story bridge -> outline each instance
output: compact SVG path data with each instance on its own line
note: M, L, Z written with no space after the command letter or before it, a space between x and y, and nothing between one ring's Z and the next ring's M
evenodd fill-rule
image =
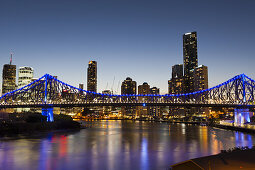
M76 107L99 106L167 106L202 107L229 107L237 109L246 109L255 108L254 98L255 88L255 81L244 74L241 74L234 77L225 82L211 88L191 93L181 94L167 94L163 95L143 94L125 94L119 95L98 93L81 89L67 84L48 74L45 75L33 82L23 87L8 93L4 94L0 97L0 109L9 108L30 108L35 107L42 108L43 115L48 115L48 121L53 121L53 116L52 107Z

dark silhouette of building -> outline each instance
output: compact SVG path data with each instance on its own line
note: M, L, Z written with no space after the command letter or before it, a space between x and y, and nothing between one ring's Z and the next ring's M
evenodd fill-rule
M177 64L173 66L172 67L172 78L183 78L183 64Z
M95 61L89 61L87 72L87 91L90 91L97 92L97 62Z
M144 84L138 86L138 94L144 95L149 94L150 94L150 85L146 82L142 83ZM148 107L146 106L138 106L137 108L139 117L141 118L142 117L146 117L148 114ZM141 97L138 97L140 101L146 102L148 97L144 97L140 96Z
M172 77L168 82L168 88L169 86L168 90L169 94L181 94L185 91L183 90L184 88L184 83L183 70L183 66L182 64L179 64L172 66Z
M126 80L123 81L121 87L121 94L136 94L136 81L131 81L133 80L129 77L127 77Z
M143 94L143 95L151 93L150 92L150 84L149 86L147 82L142 83L144 84L138 86L138 94Z
M123 81L121 87L121 94L136 94L136 83L137 85L136 81L131 81L133 80L129 77L127 77L126 80ZM122 107L122 111L123 115L127 116L132 117L132 119L134 118L136 110L136 107L132 106L124 106L126 107ZM132 97L129 97L129 99L132 99Z
M79 84L79 89L83 89L82 90L84 89L84 84Z
M149 115L155 117L160 117L160 107L158 106L152 106L150 107L149 108ZM151 87L153 88L150 88L150 94L157 95L159 95L160 91L159 88L155 87ZM156 102L157 97L154 98L155 102Z
M197 33L195 32L191 32L183 35L183 52L184 70L184 92L186 93L193 92L194 90L194 82L193 71L198 65L197 46Z
M9 64L5 64L3 67L2 78L3 76L2 89L2 94L3 94L7 93L16 89L16 65L12 65L11 63Z

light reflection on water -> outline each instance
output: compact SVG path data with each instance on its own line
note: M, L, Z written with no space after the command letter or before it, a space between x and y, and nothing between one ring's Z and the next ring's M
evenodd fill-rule
M41 170L70 169L119 169L123 170L128 169L166 169L172 164L180 162L189 159L218 153L223 149L228 149L237 146L246 146L253 147L255 139L253 135L203 126L149 122L117 121L96 121L94 122L86 122L94 128L85 129L75 133L50 133L45 136L35 138L32 136L25 138L0 141L0 169L37 169Z

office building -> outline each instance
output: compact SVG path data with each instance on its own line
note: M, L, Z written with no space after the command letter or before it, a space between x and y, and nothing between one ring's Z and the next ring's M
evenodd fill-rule
M18 73L18 88L20 88L25 86L32 82L33 76L34 76L34 72L33 68L29 67L20 67Z
M89 61L87 72L87 91L90 91L97 92L97 62L95 61Z
M153 117L160 117L160 107L158 106L152 106L150 107L149 108L149 115ZM153 88L150 88L150 94L157 95L161 94L160 93L160 92L159 88L155 87L151 87ZM155 102L156 101L158 97L154 97Z
M136 83L137 85L136 81L134 81L129 77L127 77L126 80L123 81L121 87L121 94L136 94ZM125 106L121 108L121 112L122 112L124 117L127 116L129 118L135 119L134 118L136 114L136 107L134 106ZM132 99L132 97L129 97L129 99ZM125 98L123 97L122 97L123 99ZM126 98L128 98L127 96Z
M127 77L126 80L123 81L121 87L121 94L136 94L136 81L131 81L133 80L129 77Z
M4 94L8 92L10 92L16 89L16 65L12 65L10 62L10 64L6 64L3 66L2 79L3 77L2 86L2 94Z
M194 86L193 71L198 65L197 46L197 33L195 32L191 32L183 35L183 52L184 70L184 92L186 93L193 92L194 90Z
M194 90L196 91L200 91L206 89L208 89L208 70L207 66L201 65L197 67L196 67L193 72L194 80Z
M147 82L142 83L144 84L138 86L138 94L144 95L149 94L150 94L150 84L149 86ZM143 117L147 117L148 115L148 107L146 106L138 106L137 109L138 114L140 118ZM142 96L140 96L138 97L139 101L147 102L148 97Z
M179 64L172 66L172 77L168 82L168 90L169 94L182 94L184 91L184 83L183 70L183 66L182 64Z

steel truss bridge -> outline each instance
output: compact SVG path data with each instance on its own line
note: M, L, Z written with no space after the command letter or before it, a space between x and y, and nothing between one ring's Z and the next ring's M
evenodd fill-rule
M21 88L5 94L0 97L0 109L7 108L26 108L37 107L41 108L64 107L76 107L99 106L177 106L200 107L222 107L245 108L255 108L254 100L255 90L255 81L244 74L240 74L225 82L211 88L191 93L181 94L167 94L163 95L143 94L129 94L119 95L98 93L81 89L67 84L48 74L45 75L33 82Z

